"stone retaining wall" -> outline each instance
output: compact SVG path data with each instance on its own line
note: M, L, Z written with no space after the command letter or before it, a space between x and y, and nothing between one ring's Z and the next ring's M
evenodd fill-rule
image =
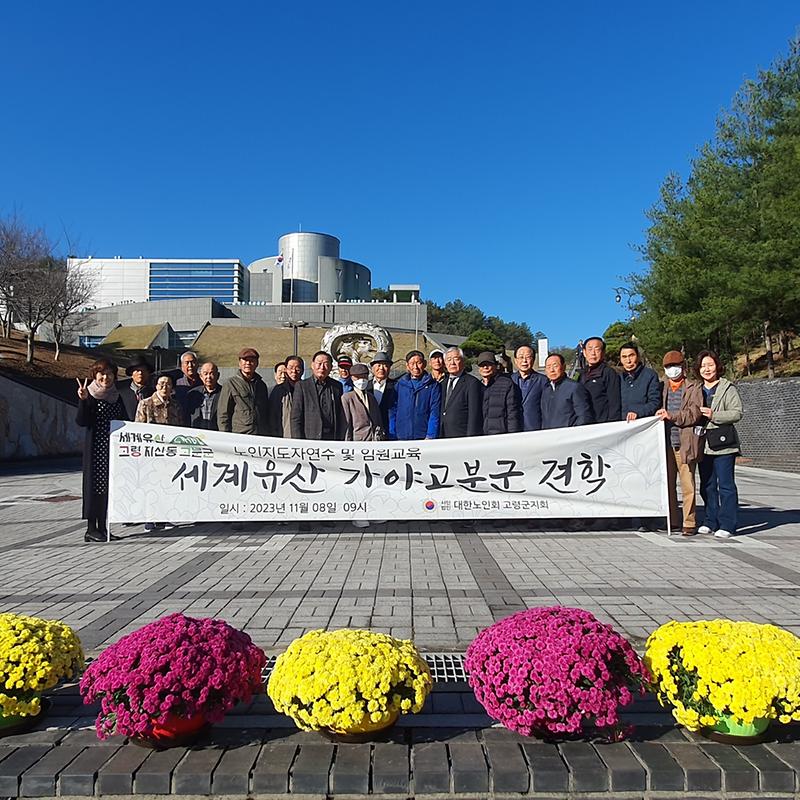
M79 454L82 448L83 432L75 423L76 407L63 400L5 376L0 374L0 462L41 457L58 457Z
M787 378L783 379L738 382L737 386L743 401L744 415L737 428L741 440L743 456L751 465L783 471L800 472L800 378Z

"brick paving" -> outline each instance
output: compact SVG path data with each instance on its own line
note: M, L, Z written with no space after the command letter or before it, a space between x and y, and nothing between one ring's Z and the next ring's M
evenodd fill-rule
M414 639L422 650L461 652L480 628L521 608L558 603L582 606L613 625L640 647L650 630L668 620L721 616L773 622L800 634L800 476L741 468L737 474L742 503L742 537L723 542L699 536L692 539L632 531L533 529L518 522L478 523L474 532L455 532L449 523L389 522L363 531L344 523L310 532L295 525L254 524L237 533L221 523L187 526L153 535L137 527L115 527L123 541L100 545L83 543L77 465L41 465L25 471L0 470L0 610L62 619L77 629L90 655L140 625L171 611L220 616L248 632L268 653L278 653L296 636L318 627L363 626ZM588 742L542 743L492 727L463 683L438 685L423 715L404 719L387 740L373 745L331 745L315 735L299 733L262 698L214 728L204 748L152 753L123 742L96 743L89 709L80 708L74 687L61 688L49 717L31 734L0 739L0 796L123 794L378 794L404 796L440 793L505 796L542 793L645 797L654 792L718 796L791 796L800 789L800 745L793 727L779 727L776 740L753 747L722 747L679 731L650 698L629 714L641 729L632 741L617 745Z
M585 607L639 644L654 627L668 620L722 615L777 623L800 634L800 476L749 469L738 470L744 535L726 543L700 536L689 539L628 531L530 530L525 524L480 522L473 533L454 533L450 523L391 522L362 531L342 522L312 533L295 525L253 524L236 533L226 524L187 525L166 533L146 534L142 526L114 528L124 541L98 545L83 543L80 517L80 476L75 467L33 473L0 473L0 605L4 610L61 618L78 630L90 653L144 623L171 611L221 616L241 628L269 653L278 652L296 636L318 627L363 626L414 639L423 650L462 651L480 628L524 607L559 603Z

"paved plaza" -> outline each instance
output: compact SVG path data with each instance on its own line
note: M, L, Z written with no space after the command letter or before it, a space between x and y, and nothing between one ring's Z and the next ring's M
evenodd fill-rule
M219 616L248 632L268 653L277 654L296 636L318 627L363 626L415 639L434 665L435 688L422 714L403 717L392 731L367 744L330 744L314 733L301 733L262 696L231 713L195 747L152 752L117 738L98 743L93 728L95 709L83 707L74 684L55 691L50 713L33 731L0 740L0 797L179 794L183 796L326 797L567 797L661 798L668 797L796 797L800 789L800 733L795 726L776 726L769 742L745 748L716 744L678 728L651 696L635 704L624 716L638 727L631 740L614 744L595 740L546 742L494 727L468 688L457 657L480 628L520 608L557 603L581 606L614 625L641 647L648 632L666 620L721 616L778 623L800 634L800 476L742 468L737 475L742 499L742 536L728 541L628 531L570 531L543 525L479 522L473 532L455 532L449 523L388 522L362 531L344 523L307 532L295 524L259 524L235 533L229 525L203 524L147 535L142 526L114 527L124 540L107 544L84 544L78 464L30 465L0 472L1 610L63 619L77 629L90 655L147 621L172 611Z
M113 526L123 541L101 544L84 544L77 463L0 474L0 607L6 611L63 619L79 632L89 654L148 621L175 610L198 616L219 616L248 632L268 653L278 653L294 638L313 628L365 627L412 639L425 651L463 651L477 632L494 621L522 608L555 604L581 606L614 625L639 646L656 626L666 621L722 616L779 624L800 635L800 476L741 467L738 477L742 506L742 536L730 541L627 531L568 531L516 522L477 522L475 532L454 532L451 523L389 522L361 531L344 522L306 532L296 524L252 524L235 533L229 524L199 524L148 534L142 526Z

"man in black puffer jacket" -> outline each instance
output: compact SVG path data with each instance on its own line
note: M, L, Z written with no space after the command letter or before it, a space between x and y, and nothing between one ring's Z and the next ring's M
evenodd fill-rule
M521 393L519 388L507 374L500 374L495 356L488 351L480 354L478 358L478 365L483 387L483 431L484 435L518 432L522 431Z

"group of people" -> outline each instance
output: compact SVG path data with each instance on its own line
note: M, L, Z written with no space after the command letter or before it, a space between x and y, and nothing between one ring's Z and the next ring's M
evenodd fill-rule
M704 351L695 359L699 382L691 379L683 353L673 350L663 357L665 381L643 363L636 343L625 344L620 351L621 372L607 364L605 341L593 336L583 343L585 367L576 381L567 377L565 359L557 353L547 356L543 374L536 371L534 347L522 344L514 353L515 372L491 351L477 356L479 379L466 370L465 354L457 347L425 353L414 349L405 356L406 372L396 380L389 375L393 363L386 352L377 352L368 366L342 355L337 361L339 378L332 378L333 357L321 350L311 358L309 378L303 358L294 354L274 366L275 386L270 390L258 372L259 353L251 347L238 352L238 371L222 385L216 364L200 363L192 351L182 354L179 373L154 375L148 362L140 360L126 368L130 382L117 384L115 364L104 358L92 365L89 380L78 381L78 424L87 429L84 453L84 516L88 521L86 541L106 539L109 429L113 419L306 440L372 441L433 439L534 431L655 416L665 421L671 526L689 536L699 532L726 539L736 533L738 500L734 477L735 459L740 450L734 424L742 417L742 404L735 386L723 377L723 367L716 353ZM705 508L704 525L696 527L696 471ZM682 508L678 504L676 483L681 482Z

